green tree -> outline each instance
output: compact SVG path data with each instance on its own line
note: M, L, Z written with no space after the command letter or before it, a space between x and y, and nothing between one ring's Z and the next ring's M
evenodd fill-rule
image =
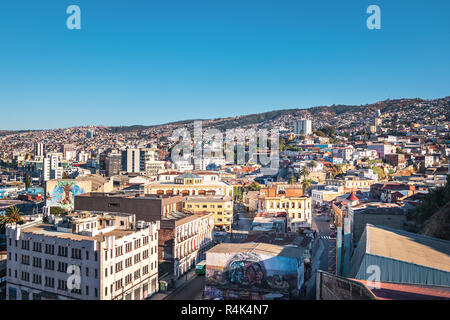
M26 189L30 188L31 187L31 183L30 176L27 174L25 177L25 185Z
M429 192L423 199L421 203L417 207L415 211L415 215L416 221L420 224L422 224L441 208L449 202L450 202L450 175L448 175L446 184L444 187L440 187L432 189Z
M331 173L331 175L333 179L337 176L341 174L343 174L343 165L341 164L335 164L337 165L333 165Z
M311 161L306 165L310 168L313 169L317 167L317 165L316 161L313 160Z
M313 182L309 179L303 179L301 182L302 187L303 191L303 194L305 194L306 190L308 190L311 185L311 182Z
M0 224L3 228L8 224L20 224L24 222L24 219L22 218L20 210L16 207L15 206L11 206L6 210L6 214L4 216L0 217Z
M261 188L261 186L255 182L253 181L248 188L249 191L259 191Z
M234 189L233 192L235 199L238 202L242 202L243 198L243 191L241 187L235 186L232 188Z
M307 178L309 176L310 172L307 168L306 166L303 166L299 173L301 177L302 175L303 179L303 180Z
M290 176L288 182L288 183L292 185L296 184L297 181L295 177L294 176Z
M66 213L68 212L64 209L60 207L50 207L50 213L51 215L60 216L68 214Z

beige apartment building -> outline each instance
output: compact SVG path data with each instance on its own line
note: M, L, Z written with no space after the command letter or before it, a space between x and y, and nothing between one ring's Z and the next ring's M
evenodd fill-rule
M233 196L233 186L222 181L204 178L204 176L191 173L184 173L173 177L165 176L169 180L158 179L158 181L151 182L144 187L145 192L146 194L169 195L180 195L184 196L203 195Z
M288 226L292 231L296 231L300 227L311 227L312 218L311 211L312 213L311 198L306 196L303 196L302 189L293 187L291 188L286 187L285 189L280 191L275 188L262 188L258 202L258 212L263 213L277 213L284 212L287 214L288 222Z
M362 178L357 177L353 176L348 176L343 179L327 179L325 183L326 185L333 186L343 186L345 190L346 189L370 189L370 185L377 183L377 181L372 179Z

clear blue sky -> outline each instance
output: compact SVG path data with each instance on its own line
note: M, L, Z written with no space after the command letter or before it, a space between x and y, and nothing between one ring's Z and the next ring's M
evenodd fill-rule
M186 119L232 116L281 109L336 104L364 104L386 99L407 97L436 98L450 95L450 0L388 0L317 0L313 1L253 0L162 0L158 1L110 0L71 0L39 1L5 0L0 2L0 129L30 129L57 128L90 124L109 125L155 124ZM382 30L366 29L366 9L372 3L381 7ZM72 4L80 5L82 30L66 29L66 8Z

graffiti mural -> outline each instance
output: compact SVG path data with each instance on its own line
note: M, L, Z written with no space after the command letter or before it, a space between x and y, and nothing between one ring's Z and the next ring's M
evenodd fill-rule
M51 180L52 184L47 183L47 191L46 202L47 206L52 207L60 207L66 209L72 209L74 204L75 195L79 195L90 191L87 184L83 181L59 180L57 181L52 181Z
M219 292L221 297L232 299L244 295L250 298L255 295L261 297L270 292L277 292L282 294L280 296L288 295L294 290L298 290L303 282L303 264L299 265L298 260L290 257L264 255L250 252L242 252L231 254L207 254L206 281L206 285L210 287L208 291L205 295L211 294L210 298L217 298Z

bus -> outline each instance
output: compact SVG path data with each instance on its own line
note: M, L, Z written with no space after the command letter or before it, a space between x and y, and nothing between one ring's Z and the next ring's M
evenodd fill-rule
M196 274L199 275L205 275L206 269L206 260L203 260L198 263L197 262L196 269Z

